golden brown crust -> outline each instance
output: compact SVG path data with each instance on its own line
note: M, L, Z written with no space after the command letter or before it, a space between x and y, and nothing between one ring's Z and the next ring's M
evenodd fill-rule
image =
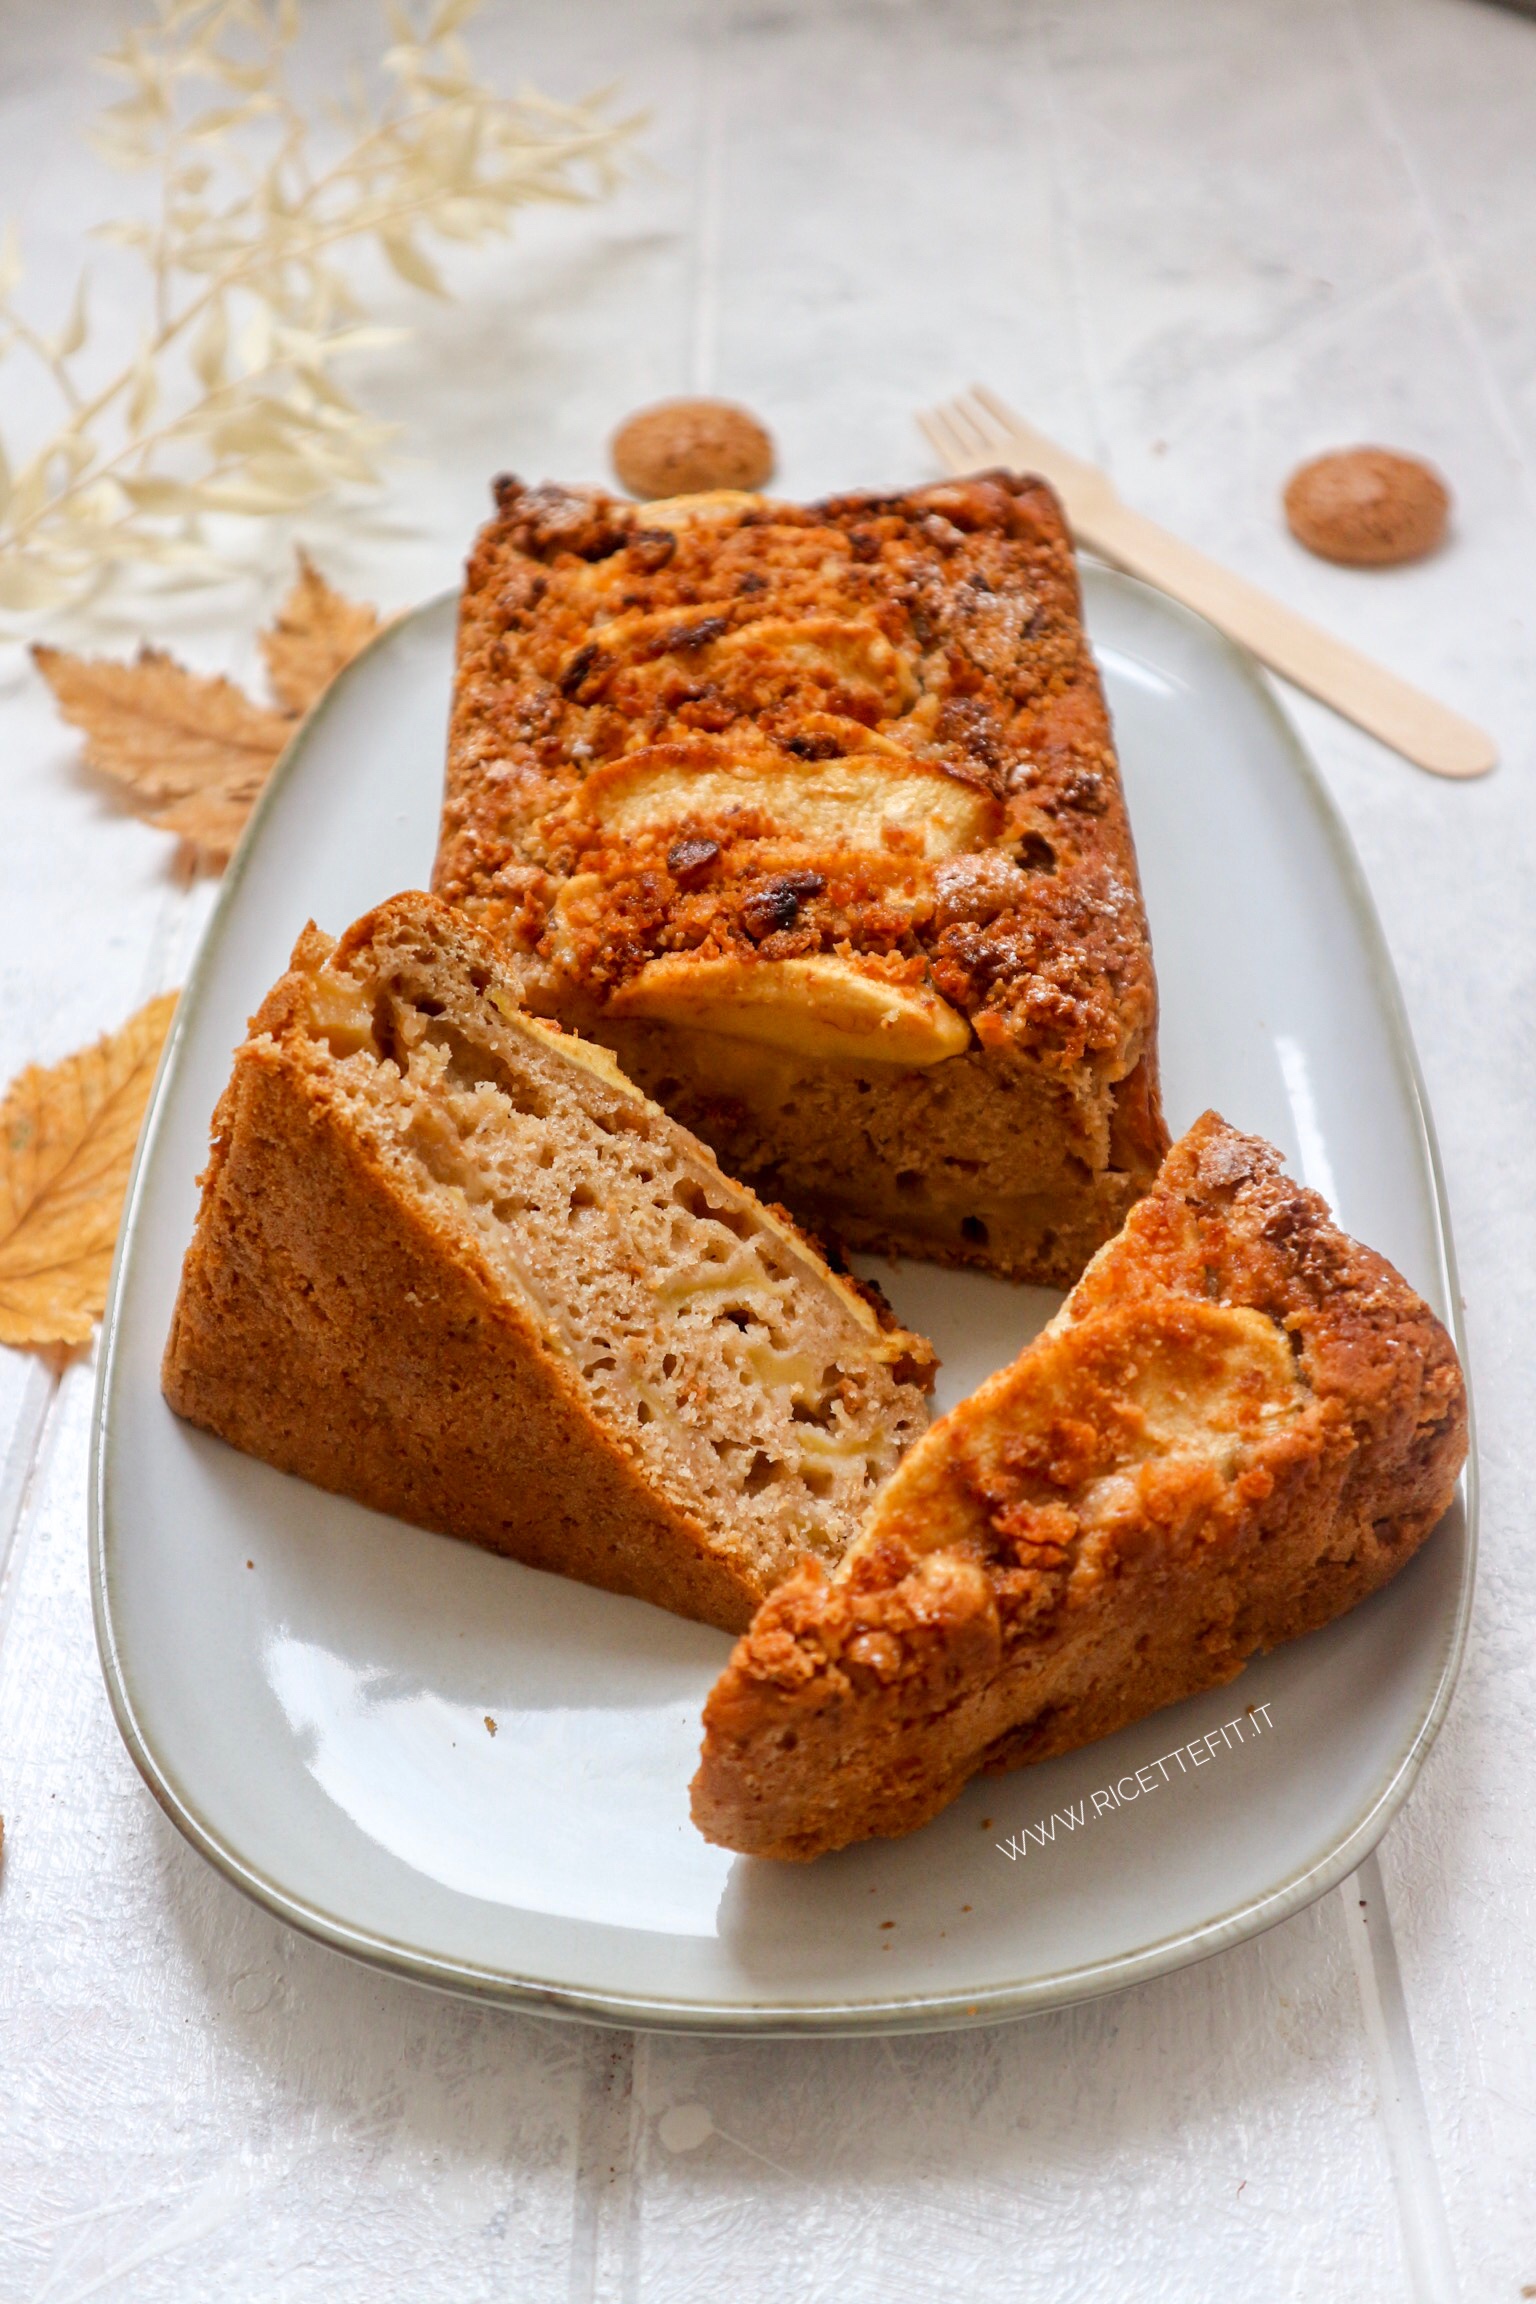
M496 1012L502 1031L531 1034L545 1063L596 1072L600 1140L644 1142L640 1165L662 1169L677 1131L624 1080L605 1053L570 1040L504 1013L509 988L488 942L432 896L398 897L357 923L337 945L307 929L288 973L261 1004L215 1117L212 1154L163 1364L163 1391L175 1411L264 1461L387 1513L730 1630L741 1630L770 1582L700 1509L688 1509L603 1405L555 1322L539 1318L540 1283L518 1295L474 1228L444 1219L441 1201L409 1189L402 1144L440 1125L441 1107L405 1104L403 1062L416 1080L423 1057L335 1050L320 1002L362 986L360 1038L380 1034L387 989L430 967L424 984L444 993L455 983ZM699 1147L688 1147L684 1195L717 1194L742 1238L760 1238L825 1312L821 1340L893 1420L922 1419L919 1386L931 1379L932 1351L827 1273L817 1279L818 1252L725 1179ZM402 1117L372 1129L358 1065L393 1077ZM673 1350L689 1382L688 1338L667 1332L654 1351ZM425 997L423 1028L452 1029L455 1016ZM619 1185L595 1172L588 1202Z
M980 1767L1007 1768L1067 1751L1237 1673L1252 1654L1324 1624L1394 1576L1446 1509L1466 1451L1466 1391L1443 1327L1384 1259L1344 1236L1316 1195L1287 1181L1271 1148L1207 1114L1171 1151L1155 1187L1092 1265L1055 1324L1010 1367L931 1429L891 1478L835 1579L803 1572L770 1597L709 1700L693 1815L708 1837L750 1853L802 1859L865 1837L905 1833L937 1812Z
M403 1519L731 1630L751 1617L751 1586L708 1553L703 1531L659 1502L591 1421L569 1382L518 1315L471 1271L454 1269L277 1045L244 1051L215 1119L216 1152L205 1182L205 1218L189 1258L165 1354L162 1389L175 1412L279 1469Z
M694 510L627 505L600 493L498 483L498 515L476 542L463 595L443 834L433 883L519 954L531 1002L643 1057L635 1019L663 1019L648 1087L707 1136L728 1163L820 1221L850 1222L847 1195L816 1201L817 1128L775 1135L774 1098L710 1100L698 1025L720 1026L720 1010L676 1019L677 964L729 981L708 996L739 1003L780 964L825 966L873 986L927 1038L919 1100L952 1101L945 1065L970 1064L983 1091L1012 1064L1065 1101L1063 1118L1040 1124L1049 1153L1018 1154L980 1185L1000 1213L963 1238L925 1201L871 1211L881 1239L1039 1278L1073 1277L1167 1148L1155 1083L1155 985L1130 833L1105 706L1086 639L1070 538L1044 482L994 474L888 496L843 496L809 508L747 497L700 499ZM913 1137L899 1067L832 1062L812 1051L805 1074L885 1112L929 1182L944 1153ZM1003 1254L991 1234L1012 1227L1023 1245ZM864 1163L892 1176L901 1163L875 1150Z

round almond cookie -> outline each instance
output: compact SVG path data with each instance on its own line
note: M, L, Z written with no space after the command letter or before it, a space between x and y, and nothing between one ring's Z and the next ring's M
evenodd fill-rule
M1393 565L1420 558L1435 550L1445 537L1450 507L1450 493L1438 473L1426 461L1379 447L1363 446L1324 454L1300 466L1285 485L1284 505L1289 528L1302 544L1317 555L1339 563L1362 566Z
M747 410L729 401L707 398L687 398L661 402L636 412L618 429L611 443L612 465L623 487L635 498L654 499L724 489L755 491L769 479L775 466L774 444L766 428Z

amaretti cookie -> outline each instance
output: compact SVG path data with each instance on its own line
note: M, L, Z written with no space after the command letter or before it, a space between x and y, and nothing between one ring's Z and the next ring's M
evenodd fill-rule
M610 445L611 461L621 485L634 497L652 500L723 488L747 491L760 489L771 476L776 455L770 434L757 418L737 404L715 398L686 398L659 402L637 411L620 426Z
M1391 566L1425 557L1444 541L1450 514L1450 494L1441 476L1425 461L1389 450L1369 446L1327 453L1299 467L1286 484L1283 501L1289 527L1302 544L1321 557L1351 566Z
M837 1562L880 1483L926 1425L933 1356L785 1221L721 1172L715 1158L628 1081L609 1054L524 1013L489 941L434 897L408 893L378 908L333 943L311 928L253 1021L214 1121L212 1155L164 1360L163 1389L174 1410L256 1457L383 1511L733 1631L802 1558Z
M1395 1576L1446 1509L1467 1448L1466 1392L1452 1342L1426 1305L1385 1260L1342 1234L1317 1195L1288 1182L1272 1149L1208 1113L1171 1151L1155 1184L1040 1338L916 1444L877 1499L863 1534L831 1578L818 1564L792 1577L765 1604L709 1699L692 1812L707 1838L748 1853L801 1860L867 1837L901 1835L933 1817L973 1775L1059 1755L1237 1674L1252 1655L1324 1625Z
M473 549L463 599L437 889L494 932L518 966L529 1005L606 1042L640 1084L712 1145L730 1171L850 1242L1068 1286L1152 1179L1166 1142L1158 1095L1152 958L1113 740L1083 621L1072 548L1056 499L1042 481L997 474L885 496L849 495L806 507L730 490L633 506L601 492L498 482L497 513Z

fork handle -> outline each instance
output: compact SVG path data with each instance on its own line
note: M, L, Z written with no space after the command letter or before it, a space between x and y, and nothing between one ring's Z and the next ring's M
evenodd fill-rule
M1190 606L1279 674L1350 719L1430 773L1453 778L1477 777L1496 765L1497 749L1484 731L1123 504L1115 503L1071 522L1079 541L1092 551Z

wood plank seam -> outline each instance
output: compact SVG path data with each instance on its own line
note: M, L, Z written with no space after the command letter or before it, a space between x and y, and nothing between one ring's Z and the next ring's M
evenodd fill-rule
M1344 0L1343 19L1347 43L1367 112L1381 142L1393 158L1407 186L1412 207L1417 211L1427 264L1452 327L1461 342L1495 432L1518 474L1521 492L1528 507L1536 511L1536 481L1517 417L1495 371L1483 333L1472 317L1444 227L1412 149L1387 94L1360 21L1357 0Z
M1378 2107L1397 2205L1405 2264L1413 2304L1459 2304L1460 2292L1442 2186L1427 2119L1414 2042L1379 1861L1374 1851L1339 1889L1377 2086Z
M0 1470L0 1667L3 1671L4 1635L39 1483L64 1382L82 1362L65 1357L58 1366L37 1355L28 1371ZM145 948L136 1006L179 983L190 958L189 939L199 936L209 908L206 900L200 905L187 885L173 883L166 888ZM94 1352L91 1357L90 1380L94 1382Z
M724 101L722 91L721 50L728 31L719 8L707 7L698 44L698 133L695 147L689 330L688 392L705 397L714 392L718 355L720 263L723 191Z
M568 2304L626 2304L637 2286L635 2207L635 2035L616 2029L598 2029L586 2036L579 2110L567 2290Z
M0 1666L3 1670L5 1632L27 1534L35 1517L33 1505L40 1488L39 1476L46 1459L50 1428L62 1386L61 1378L45 1360L35 1357L28 1371L0 1474Z
M1033 42L1040 68L1040 80L1048 126L1048 156L1053 220L1059 227L1056 256L1070 318L1082 403L1096 460L1110 464L1110 440L1106 417L1105 365L1088 293L1077 207L1068 169L1060 74L1051 50L1052 19L1047 15L1036 25Z

